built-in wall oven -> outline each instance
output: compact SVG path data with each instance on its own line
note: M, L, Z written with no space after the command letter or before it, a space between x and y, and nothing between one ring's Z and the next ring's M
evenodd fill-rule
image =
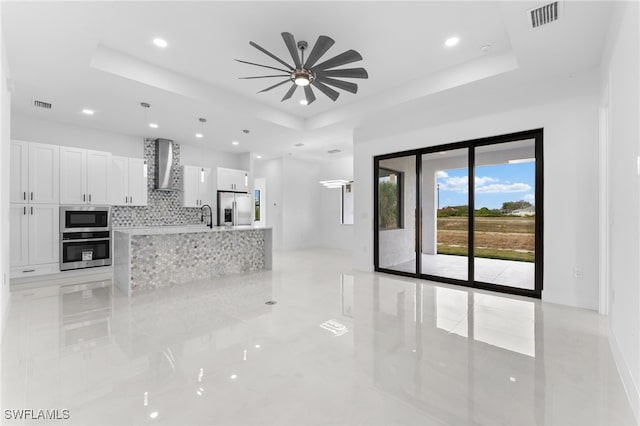
M60 270L67 270L111 265L111 243L110 206L60 206Z

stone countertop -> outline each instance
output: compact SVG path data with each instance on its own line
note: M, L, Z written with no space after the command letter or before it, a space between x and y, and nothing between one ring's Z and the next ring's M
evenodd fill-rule
M269 227L258 227L250 225L240 226L214 226L213 228L203 225L183 225L181 226L169 226L147 227L121 228L115 228L113 232L119 232L131 235L152 235L175 234L201 233L218 232L245 231L252 230L265 230L272 229Z

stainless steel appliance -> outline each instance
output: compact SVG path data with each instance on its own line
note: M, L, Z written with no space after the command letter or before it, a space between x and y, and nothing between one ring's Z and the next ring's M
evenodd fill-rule
M60 206L60 232L87 232L110 231L110 207L106 206Z
M246 193L242 193L222 191L218 191L218 225L251 225L252 221L252 202L250 194Z
M111 241L110 208L102 206L60 206L60 270L67 270L111 265Z

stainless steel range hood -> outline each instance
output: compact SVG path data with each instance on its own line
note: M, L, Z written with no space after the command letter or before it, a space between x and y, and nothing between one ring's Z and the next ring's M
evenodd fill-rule
M165 191L178 191L178 188L173 187L172 173L173 169L174 154L173 149L173 140L160 139L156 139L156 156L155 179L155 189Z

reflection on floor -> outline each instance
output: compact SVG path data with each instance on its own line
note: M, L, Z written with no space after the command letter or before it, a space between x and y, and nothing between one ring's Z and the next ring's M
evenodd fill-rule
M506 296L382 274L351 272L348 253L325 250L275 253L273 270L139 293L130 299L114 292L110 281L15 291L2 344L2 409L69 409L70 419L55 424L231 424L235 425L392 424L633 424L633 417L607 343L606 320L595 312L542 303L538 300Z
M512 261L496 259L475 258L475 280L488 283L533 290L535 286L534 276L535 270L535 264L531 262ZM423 274L466 280L468 275L467 264L467 257L441 254L435 255L422 254L422 270ZM386 267L393 270L415 273L415 259L398 265Z

